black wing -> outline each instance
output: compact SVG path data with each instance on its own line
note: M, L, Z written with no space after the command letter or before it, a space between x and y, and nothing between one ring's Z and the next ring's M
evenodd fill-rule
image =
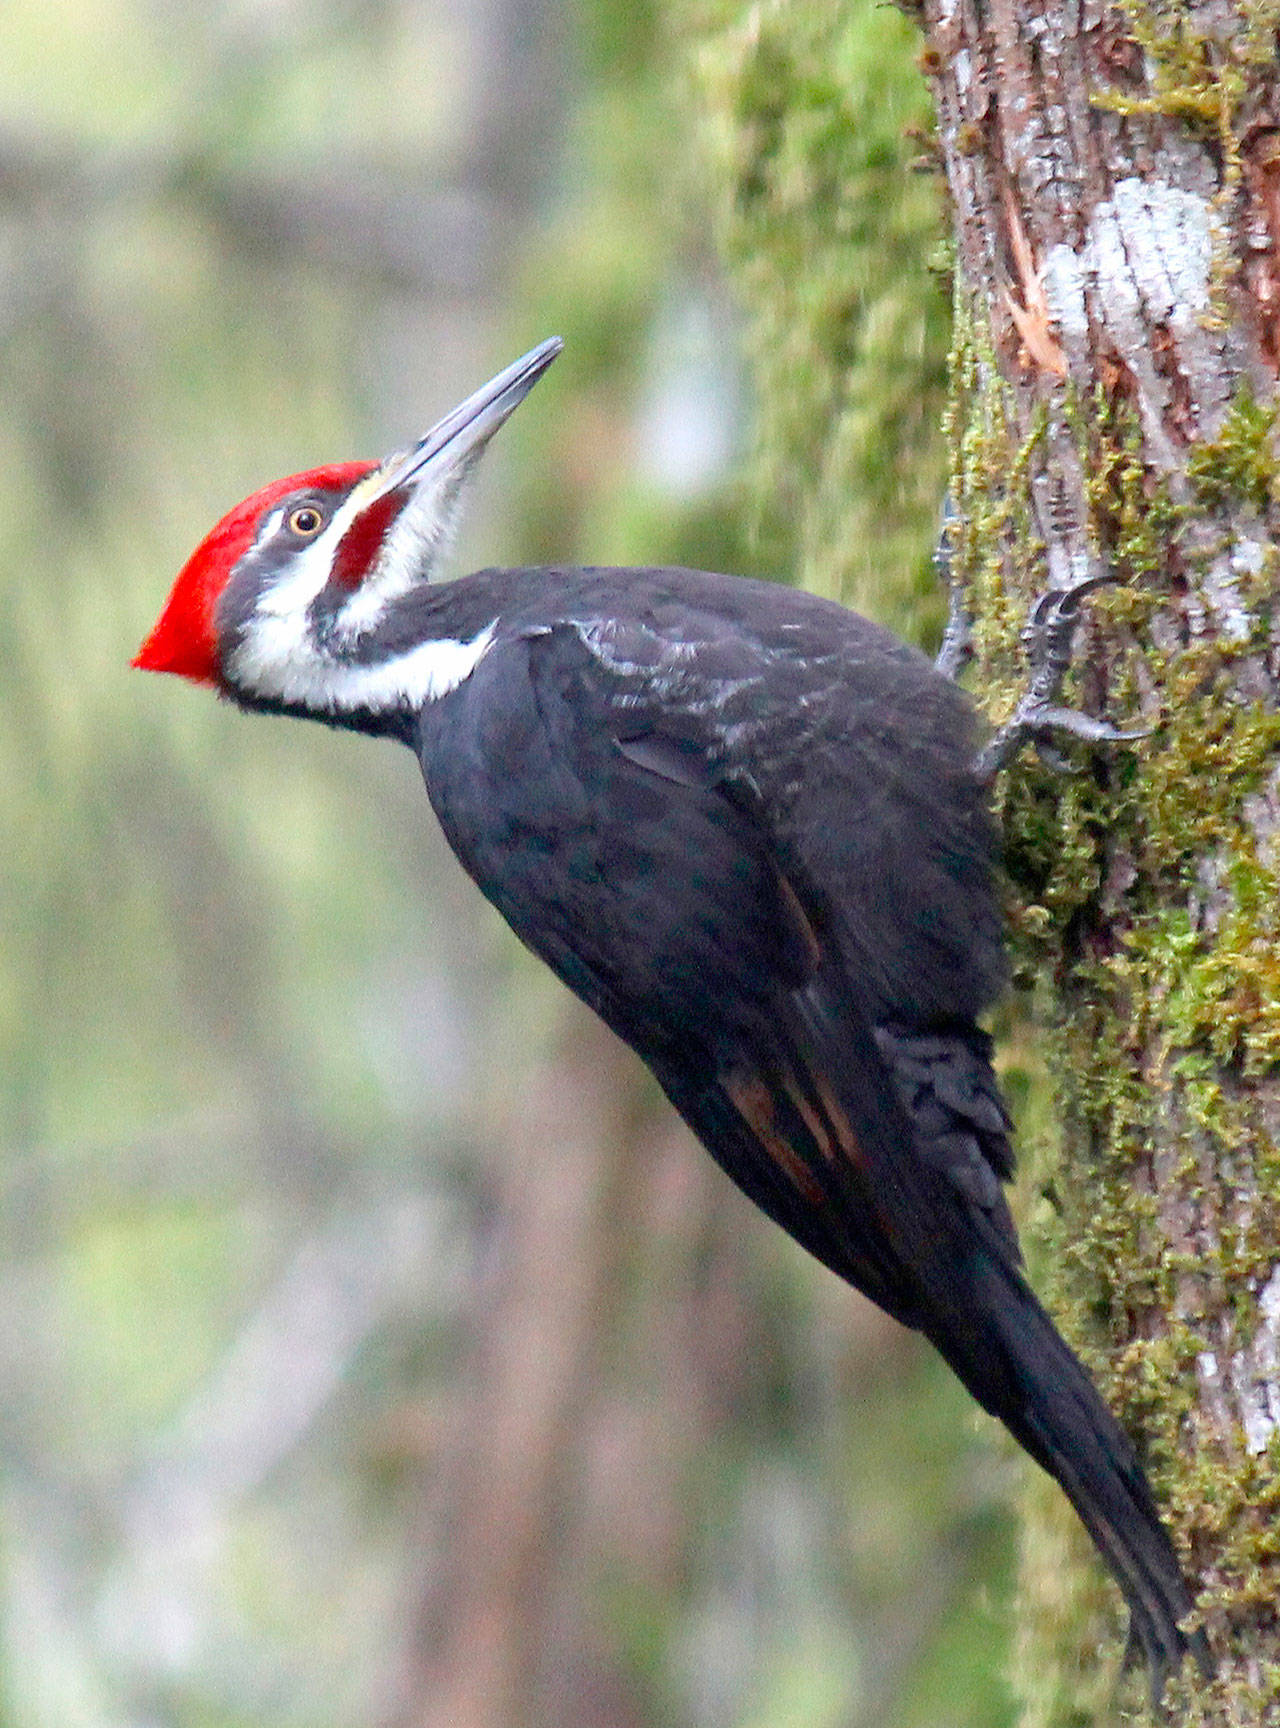
M940 1199L1012 1261L1018 1250L999 1184L1012 1164L984 1037L974 1026L911 1024L905 1016L925 989L877 1027L867 1009L885 999L885 982L928 961L896 950L915 941L909 918L869 963L865 922L848 949L844 940L868 865L858 843L881 865L888 845L856 800L883 807L888 776L871 737L841 766L837 670L812 640L788 654L728 633L695 642L634 623L599 636L567 624L507 645L479 667L447 717L449 750L425 754L431 797L457 853L522 938L644 1058L697 1134L750 1197L820 1259L905 1322L920 1325L924 1264L938 1256ZM907 807L890 839L893 849L926 864L930 837L956 825L933 809L926 834L912 837ZM850 807L824 812L810 844L803 827L809 787L797 764ZM990 916L986 881L967 926L979 939ZM844 859L854 882L832 881L830 858ZM971 901L979 884L977 861L964 859ZM953 758L964 748L953 726L945 740ZM841 848L831 838L843 819L849 836ZM855 715L845 733L867 730Z

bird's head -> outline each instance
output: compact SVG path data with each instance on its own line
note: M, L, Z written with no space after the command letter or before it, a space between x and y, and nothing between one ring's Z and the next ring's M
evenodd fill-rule
M135 667L178 674L247 701L331 714L363 705L379 674L361 647L397 599L433 579L449 539L462 485L487 443L562 349L560 339L551 337L510 366L437 423L418 443L379 462L359 461L327 466L280 480L249 497L222 518L186 562L155 625L132 661Z

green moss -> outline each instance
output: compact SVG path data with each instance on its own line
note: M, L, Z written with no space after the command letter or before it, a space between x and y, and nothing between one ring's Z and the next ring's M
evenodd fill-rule
M1215 1563L1205 1608L1221 1639L1231 1626L1252 1627L1276 1590L1277 1447L1251 1458L1241 1444L1198 1442L1198 1364L1205 1350L1246 1350L1256 1323L1257 1293L1275 1269L1280 1239L1280 1152L1265 1101L1280 1067L1280 883L1275 855L1259 841L1252 799L1269 792L1280 765L1280 714L1243 696L1241 674L1267 637L1277 568L1273 548L1232 581L1231 608L1245 624L1230 635L1190 632L1169 594L1206 592L1237 532L1240 511L1266 518L1276 507L1275 410L1242 388L1214 436L1195 446L1178 490L1147 468L1133 408L1098 394L1066 397L1066 421L1081 454L1091 543L1119 581L1091 601L1089 692L1118 721L1140 715L1150 735L1106 754L1077 749L1075 774L1060 775L1026 753L998 780L1018 977L1037 988L1062 1124L1027 1155L1031 1192L1024 1231L1036 1283L1141 1449L1183 1551ZM957 306L951 436L955 495L964 514L957 559L976 613L974 686L992 720L1003 718L1026 683L1020 632L1030 598L1045 585L1028 475L1042 457L1042 421L1018 433L987 343L985 314ZM1039 1491L1029 1496L1015 1672L1024 1728L1060 1728L1094 1718L1115 1674L1100 1691L1068 1664L1120 1624L1114 1593L1063 1592L1061 1508ZM1280 1721L1280 1678L1269 1669L1253 1690L1256 1721ZM1120 1719L1147 1719L1138 1678L1120 1683ZM1227 1313L1235 1330L1230 1343L1203 1318ZM1170 1237L1170 1196L1187 1231ZM1187 1703L1187 1721L1220 1720ZM1190 1696L1190 1679L1175 1682L1174 1698Z
M1113 399L1099 386L1085 403L1073 392L1067 392L1064 414L1081 452L1086 502L1097 541L1117 579L1138 588L1167 570L1169 555L1185 513L1173 504L1166 481L1150 472L1143 459L1142 430L1136 410L1126 398ZM1114 588L1105 595L1113 615L1131 622L1142 621L1114 607L1122 591ZM1129 599L1149 611L1149 602L1131 592Z
M1044 431L1043 417L1037 417L1029 433L1019 439L1006 417L1002 396L981 386L996 365L986 320L974 318L964 296L957 293L951 363L955 392L943 424L954 452L950 493L959 516L954 534L953 577L967 582L971 592L975 624L974 648L984 708L995 723L1010 713L1020 691L1021 660L1020 641L1025 615L1025 598L1044 553L1035 533L1028 478L1032 457Z
M1186 471L1197 505L1208 511L1230 508L1239 503L1261 515L1271 505L1280 502L1280 476L1277 471L1276 430L1280 407L1276 403L1260 404L1247 380L1243 382L1216 438L1201 441L1188 456Z
M1250 87L1246 69L1239 58L1222 56L1221 45L1195 26L1186 9L1167 0L1120 0L1133 41L1142 49L1150 94L1139 95L1114 89L1094 93L1093 105L1129 116L1162 116L1211 133L1222 148L1227 180L1233 183L1239 174L1235 119Z
M1259 79L1267 77L1274 64L1276 32L1280 27L1280 7L1275 0L1242 0L1231 8L1229 19L1205 13L1209 26L1200 28L1199 15L1176 0L1119 0L1132 40L1141 49L1148 88L1145 94L1114 88L1093 92L1092 105L1132 118L1162 118L1174 121L1210 137L1221 164L1220 203L1228 201L1241 179L1241 131L1255 107Z
M787 0L765 7L739 0L686 0L681 9L700 30L691 63L718 212L718 235L743 314L744 345L756 393L756 442L749 488L761 537L780 573L850 602L921 638L940 629L942 606L927 558L943 488L943 444L938 430L945 396L948 301L946 282L921 267L939 248L943 217L936 181L906 170L932 125L926 86L912 62L919 36L898 12L869 0L833 7Z
M1160 115L1206 128L1221 137L1231 137L1233 116L1248 88L1241 67L1222 64L1221 56L1213 53L1209 39L1194 27L1185 11L1143 0L1121 0L1133 39L1142 49L1147 64L1151 93L1142 97L1108 90L1095 95L1095 105L1128 115Z

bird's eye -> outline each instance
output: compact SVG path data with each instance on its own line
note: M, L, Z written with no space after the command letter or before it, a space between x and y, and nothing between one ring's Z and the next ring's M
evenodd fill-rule
M324 516L316 506L307 504L296 507L287 517L287 526L292 533L301 538L312 538L324 527Z

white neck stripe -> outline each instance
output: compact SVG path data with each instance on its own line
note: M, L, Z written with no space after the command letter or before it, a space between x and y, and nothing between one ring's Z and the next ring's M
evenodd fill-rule
M309 640L289 642L286 654L272 653L271 633L260 620L252 624L230 662L231 681L248 695L272 699L321 713L362 712L382 713L403 708L420 708L454 691L472 674L493 643L497 623L492 623L470 640L442 639L425 641L394 658L365 665L348 663L320 654Z

